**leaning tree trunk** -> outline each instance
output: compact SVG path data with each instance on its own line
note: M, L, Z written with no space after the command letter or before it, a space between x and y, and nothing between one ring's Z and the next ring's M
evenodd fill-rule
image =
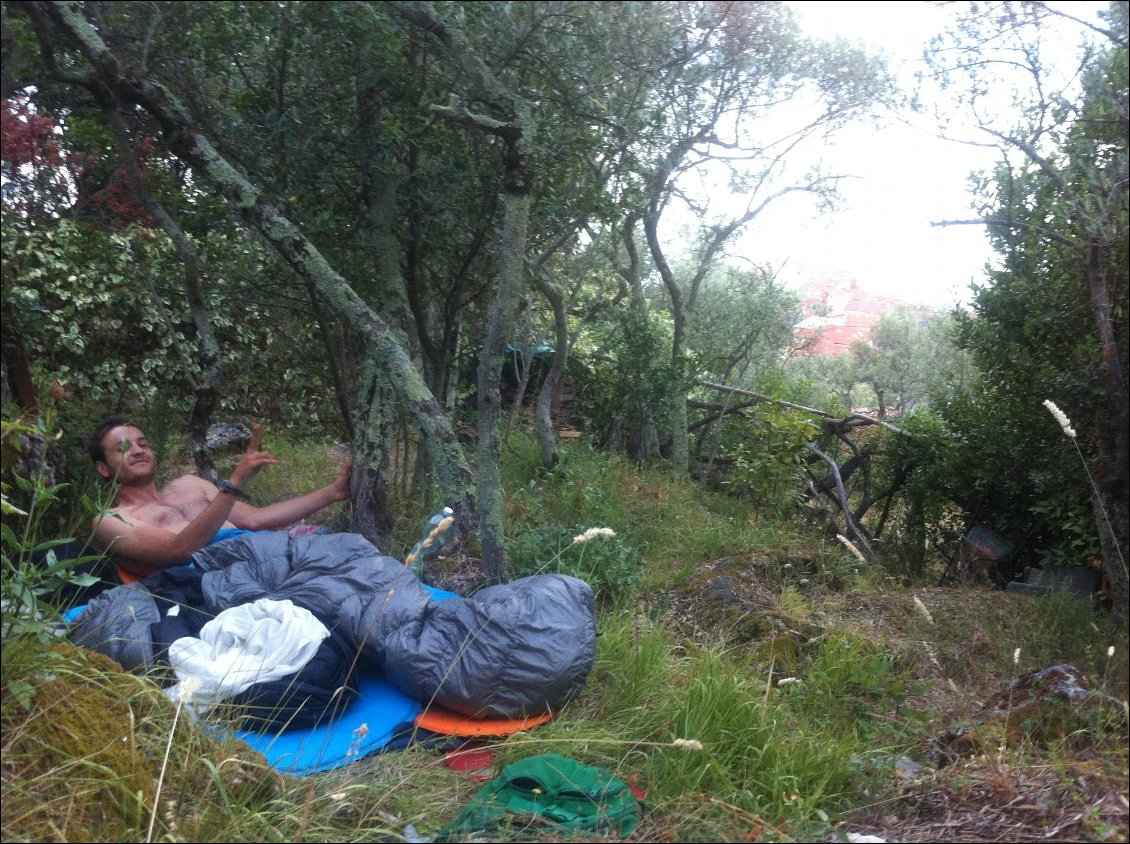
M31 3L26 8L34 15L45 13L62 35L76 44L93 69L83 74L56 71L57 76L87 87L105 84L121 101L139 104L159 122L167 148L190 165L198 176L212 184L219 194L257 230L299 276L315 285L329 306L362 337L375 364L397 385L398 397L418 429L428 438L437 475L446 499L454 509L459 529L473 531L476 519L472 474L447 417L428 389L391 327L375 314L290 220L255 186L242 176L197 128L186 110L164 86L124 68L74 3Z

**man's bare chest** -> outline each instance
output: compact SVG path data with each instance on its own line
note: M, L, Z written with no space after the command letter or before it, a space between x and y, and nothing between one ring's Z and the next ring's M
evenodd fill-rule
M171 530L176 530L184 527L203 511L209 505L209 499L198 491L173 488L162 492L159 500L132 508L128 512L129 516L141 522Z

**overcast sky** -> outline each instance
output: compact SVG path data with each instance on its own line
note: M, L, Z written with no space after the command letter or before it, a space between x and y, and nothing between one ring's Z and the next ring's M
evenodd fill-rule
M878 293L896 295L911 302L943 306L967 299L970 281L983 281L983 267L993 256L983 230L978 226L931 227L931 221L974 218L967 178L971 171L990 169L999 157L997 151L949 142L904 125L896 124L879 131L864 126L846 131L826 157L831 169L858 177L842 184L843 209L818 215L810 202L797 201L767 214L747 231L734 250L758 261L785 265L780 277L793 284L812 276L838 275L857 278L861 285ZM949 12L928 2L820 2L805 0L793 3L807 32L818 37L842 36L888 53L901 76L908 79L919 64L923 46L944 24ZM1081 16L1103 5L1094 3L1070 3L1072 13ZM1067 56L1074 57L1079 28L1074 28L1064 46Z

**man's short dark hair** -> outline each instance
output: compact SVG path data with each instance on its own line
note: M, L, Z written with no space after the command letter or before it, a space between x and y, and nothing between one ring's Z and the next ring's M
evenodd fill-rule
M134 425L133 418L129 415L119 414L106 417L94 430L87 441L87 450L92 462L106 462L106 456L103 444L104 438L111 429L123 425Z

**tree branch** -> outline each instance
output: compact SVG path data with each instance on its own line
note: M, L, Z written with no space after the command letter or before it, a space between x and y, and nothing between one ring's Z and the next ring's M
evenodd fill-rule
M809 443L808 450L826 462L830 467L836 482L839 503L846 522L849 528L866 550L868 555L874 560L875 554L864 534L853 518L838 465L835 460Z
M726 385L705 381L698 381L699 385L711 389L745 395L761 401L814 414L826 419L838 419L834 415L824 411L773 398L762 394ZM857 419L867 424L879 425L895 433L909 437L914 436L909 432L884 421L858 413L852 413L844 420Z
M433 105L431 110L434 115L448 119L467 127L498 136L510 143L514 143L521 138L523 131L521 125L501 121L469 111L463 102L450 106Z
M1020 221L1003 218L981 218L979 219L957 220L947 220L931 222L931 227L945 227L963 225L977 225L1007 227L1026 229L1046 236L1055 241L1073 248L1082 249L1084 245L1066 236L1054 231Z

